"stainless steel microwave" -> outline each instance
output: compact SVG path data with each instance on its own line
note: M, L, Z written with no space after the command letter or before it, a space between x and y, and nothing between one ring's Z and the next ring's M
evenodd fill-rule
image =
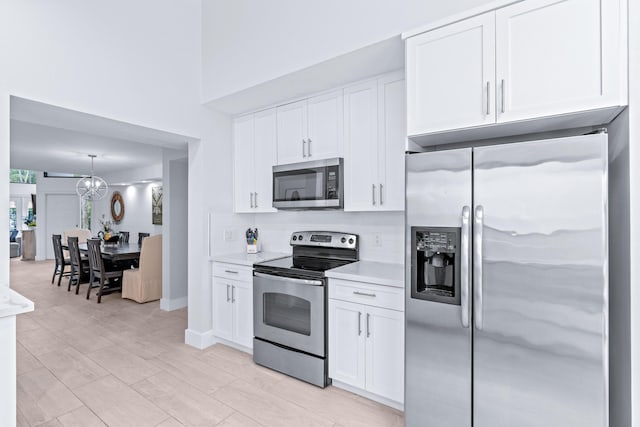
M343 209L343 158L332 158L321 160L273 166L273 207L279 209Z

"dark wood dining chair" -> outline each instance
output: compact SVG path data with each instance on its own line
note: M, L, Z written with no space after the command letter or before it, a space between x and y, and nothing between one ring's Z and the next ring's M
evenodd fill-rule
M120 240L118 240L122 243L129 243L129 240L130 232L126 231L121 231L119 232L120 236Z
M71 273L70 259L65 259L63 254L62 245L61 241L62 237L60 234L52 234L52 241L54 250L55 262L55 267L51 283L53 284L55 280L56 276L58 276L58 281L57 285L60 286L62 277L70 277Z
M68 250L70 255L71 271L68 287L69 292L72 286L76 286L76 296L79 292L80 284L88 283L90 274L89 262L86 257L82 257L79 248L79 241L78 237L68 237L67 241L68 243Z
M99 287L97 294L97 302L101 303L101 297L114 292L121 291L122 279L122 270L106 271L101 251L101 239L87 239L90 273L89 285L86 298L90 298L91 289Z
M150 236L150 233L145 233L139 232L138 235L138 244L141 245L142 245L142 243L143 239Z

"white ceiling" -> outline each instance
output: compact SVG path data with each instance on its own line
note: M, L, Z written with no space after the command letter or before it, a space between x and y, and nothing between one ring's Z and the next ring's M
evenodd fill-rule
M11 97L10 150L10 168L54 172L84 174L89 173L91 168L90 154L97 154L94 164L95 174L103 174L154 165L162 162L162 149L170 149L187 155L187 145L193 138L147 128L96 116L21 98Z

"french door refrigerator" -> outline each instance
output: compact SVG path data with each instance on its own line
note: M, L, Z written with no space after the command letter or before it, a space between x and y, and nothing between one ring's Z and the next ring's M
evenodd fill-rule
M440 151L406 155L406 280L406 371L405 411L407 426L448 427L608 427L608 300L607 189L607 137L606 133L549 140Z

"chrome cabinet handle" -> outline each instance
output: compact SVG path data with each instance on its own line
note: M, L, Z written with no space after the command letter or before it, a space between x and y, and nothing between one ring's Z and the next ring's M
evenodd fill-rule
M256 192L254 192L254 208L258 208L257 197L258 193Z
M366 336L369 337L370 337L370 322L369 324L370 315L371 314L367 313L366 318Z
M375 196L376 189L376 185L374 184L372 184L372 203L375 207L376 203L376 194Z
M303 137L302 142L302 150L303 158L306 158L307 156L305 150L305 145L306 141Z
M254 193L250 192L250 208L251 208L255 207L253 205L253 194Z
M362 312L358 312L358 336L360 336L362 332L361 323Z
M234 303L235 303L235 286L231 286L231 302Z
M380 183L379 188L379 195L380 205L384 204L383 203L383 185L384 184Z
M229 293L229 289L230 285L226 285L226 301L229 302L230 300Z
M483 276L482 278L483 271L482 267L483 261L483 231L484 211L482 206L477 206L475 210L474 231L474 257L473 261L474 291L474 318L475 328L482 331L483 325Z
M357 295L373 297L376 297L376 294L374 293L366 293L358 291L353 291L353 294Z
M491 82L487 81L486 86L486 115L490 115L490 83Z
M464 206L462 210L461 250L460 275L460 280L461 284L460 288L461 300L461 320L463 328L469 328L469 322L469 269L470 253L469 249L470 225L470 210L469 206Z
M238 271L229 270L225 270L226 273L237 274L238 274Z
M501 113L505 113L505 81L503 78L501 81Z
M312 139L310 138L308 138L307 143L307 156L310 157L312 156L311 151L311 145Z

